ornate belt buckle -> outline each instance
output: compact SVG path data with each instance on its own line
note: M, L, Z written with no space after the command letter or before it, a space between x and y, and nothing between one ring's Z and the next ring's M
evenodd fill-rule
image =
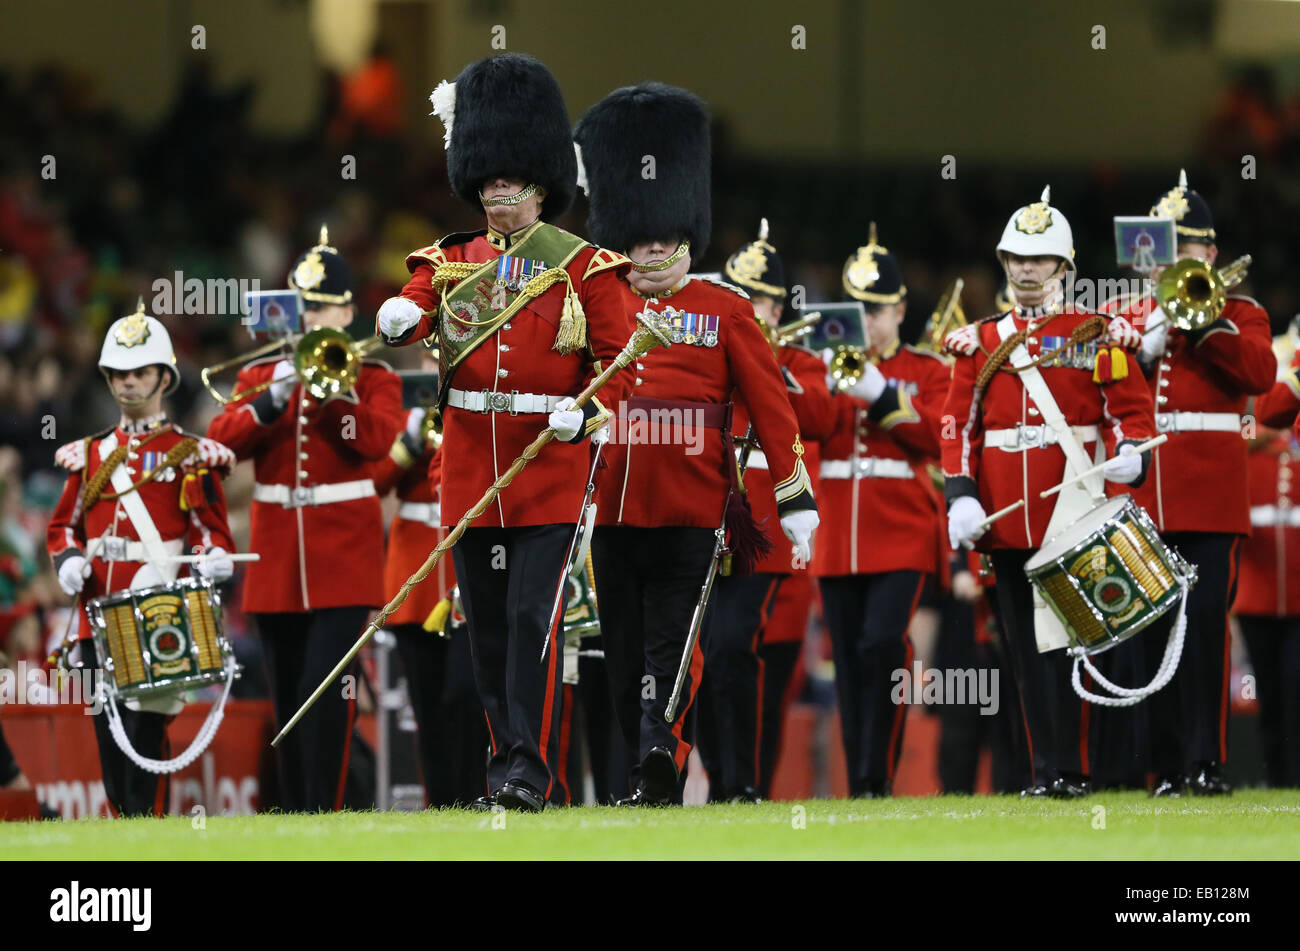
M304 507L312 504L313 494L312 488L299 486L292 489L291 496L292 507Z
M110 536L104 538L102 553L102 558L107 561L126 561L126 539L120 537Z
M1171 414L1158 414L1156 420L1157 424L1157 428L1160 433L1167 433L1173 431L1174 427L1173 422L1173 418Z
M492 412L506 412L511 410L512 406L512 400L510 394L502 392L492 392L487 395L487 409Z
M1026 448L1033 448L1039 446L1041 443L1043 433L1041 428L1033 425L1026 425L1019 423L1017 424L1018 440L1018 444Z
M857 460L858 474L862 477L870 477L874 466L874 458L861 458Z

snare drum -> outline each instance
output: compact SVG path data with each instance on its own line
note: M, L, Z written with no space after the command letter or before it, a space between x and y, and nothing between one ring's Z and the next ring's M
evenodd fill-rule
M98 659L107 676L104 682L121 699L135 699L173 695L186 690L224 683L228 678L232 648L222 635L220 597L210 584L188 576L170 584L138 589L127 589L91 600L88 609Z
M1176 605L1185 590L1195 581L1196 569L1163 543L1149 515L1126 494L1106 501L1064 529L1025 563L1025 573L1065 626L1072 650L1091 655L1099 653L1138 633Z

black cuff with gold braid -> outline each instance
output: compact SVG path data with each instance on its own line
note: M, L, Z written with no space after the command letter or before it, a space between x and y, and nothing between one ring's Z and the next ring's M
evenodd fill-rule
M812 492L811 482L809 478L801 456L797 460L795 470L789 478L774 486L774 492L778 507L779 514L784 515L791 511L817 508Z
M817 505L810 489L804 489L794 496L778 502L778 516L784 516L792 512L800 510L810 510L817 511Z
M890 384L868 410L868 418L889 430L900 423L917 421L920 417L916 412L906 391L899 389L895 384Z
M593 396L581 408L584 418L584 423L575 436L567 442L573 444L579 444L606 423L613 415Z
M944 494L947 507L951 507L953 502L962 497L972 497L978 499L978 487L976 482L973 478L966 476L945 476Z
M279 419L287 408L288 402L282 405L276 404L269 387L253 399L249 405L259 425L267 426Z
M85 557L84 552L79 548L75 547L71 547L56 555L52 560L54 570L56 574L65 562L72 557Z

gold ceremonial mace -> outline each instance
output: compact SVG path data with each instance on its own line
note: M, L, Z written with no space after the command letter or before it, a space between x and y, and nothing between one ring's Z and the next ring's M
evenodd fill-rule
M397 594L368 626L360 637L273 740L271 745L275 747L306 713L335 679L339 677L363 647L407 597L414 586L423 581L474 520L485 511L496 497L543 448L555 438L555 431L547 426L499 478L487 490L482 497L461 519L447 536L430 554L422 566L404 582ZM637 315L638 326L621 352L576 398L575 409L587 403L616 372L643 356L657 345L670 346L665 319L652 311L643 311Z

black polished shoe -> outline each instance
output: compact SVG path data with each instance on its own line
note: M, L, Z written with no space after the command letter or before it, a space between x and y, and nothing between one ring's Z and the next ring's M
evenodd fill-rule
M671 805L671 800L667 799L651 799L645 793L644 789L638 789L634 794L629 797L619 800L614 804L618 807L663 807Z
M496 794L496 804L507 810L538 813L543 811L546 804L544 795L527 784L518 780L508 780Z
M726 801L733 804L757 804L763 802L763 799L755 787L746 786L732 793Z
M665 804L673 799L678 790L679 772L671 753L663 747L655 747L648 752L641 763L641 774L640 792L644 794L645 798L657 804Z
M467 805L466 808L471 811L482 812L487 812L492 810L497 805L495 792L494 794L479 797Z
M1055 798L1075 799L1084 797L1092 793L1092 787L1088 778L1079 774L1064 774L1052 782L1049 788L1049 795Z
M1211 761L1199 764L1187 781L1188 787L1194 795L1203 796L1213 796L1232 795L1233 786L1223 777L1219 763Z
M1186 786L1186 779L1182 775L1174 774L1159 777L1151 790L1151 797L1172 798L1178 798L1182 796Z
M1049 786L1042 784L1033 784L1021 790L1020 794L1020 798L1044 798L1050 795Z

